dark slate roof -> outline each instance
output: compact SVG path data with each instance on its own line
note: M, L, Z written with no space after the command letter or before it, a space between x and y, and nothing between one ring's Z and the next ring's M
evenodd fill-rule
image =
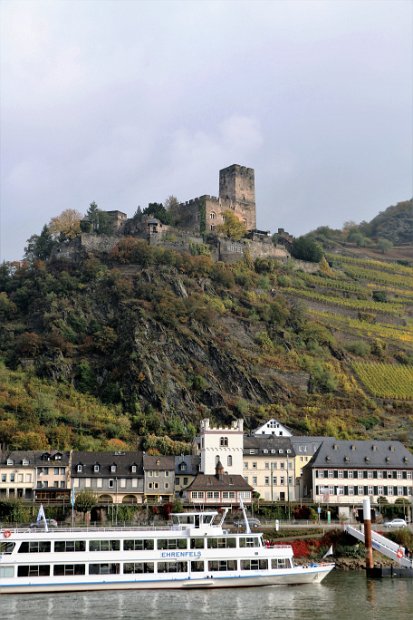
M328 439L332 439L334 438L322 437L300 436L293 436L289 438L294 448L295 452L297 456L302 455L312 456L319 448L322 442Z
M290 437L277 436L273 435L258 435L256 436L244 436L244 447L243 452L244 456L251 455L251 450L255 450L255 454L260 455L292 457L296 456ZM290 453L286 451L290 449Z
M154 456L145 454L143 457L143 466L145 471L152 470L156 470L161 471L170 470L175 471L175 456Z
M22 460L27 460L30 466L66 466L69 464L70 452L66 451L52 450L15 450L17 451L2 452L0 459L1 465L6 465L7 459L12 459L15 466L22 465Z
M77 477L85 477L120 476L125 477L130 476L135 477L138 475L143 475L143 451L117 452L110 451L103 452L75 451L72 455L72 476ZM137 470L136 474L131 472L131 465L137 465ZM77 472L77 467L79 464L83 465L83 472ZM94 465L100 465L100 472L94 472ZM111 465L116 465L116 472L110 472Z
M201 459L200 456L188 455L183 455L179 456L175 456L175 475L195 475L199 472L199 468ZM181 464L185 464L186 468L183 470L180 469Z
M205 491L213 490L228 491L253 491L253 489L245 480L241 475L229 475L225 474L218 477L213 475L198 474L192 482L187 488L186 491L196 491L200 490Z
M413 455L398 441L350 440L337 440L333 438L326 438L323 442L314 456L307 466L316 467L360 468L361 469L377 468L390 469L406 469L413 468Z

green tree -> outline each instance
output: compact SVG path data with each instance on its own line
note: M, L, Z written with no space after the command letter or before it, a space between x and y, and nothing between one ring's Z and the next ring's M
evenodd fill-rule
M225 211L223 214L224 223L217 226L216 229L217 232L223 234L227 237L234 240L239 240L246 236L247 230L245 224L241 221L238 218L232 211Z
M167 211L162 203L154 203L149 203L147 207L143 211L143 215L150 215L157 219L162 223L167 225L171 223L171 214Z
M309 237L302 236L297 238L293 242L291 252L292 256L298 259L310 262L319 262L323 256L323 251L320 245Z
M76 494L75 499L75 510L84 514L85 515L93 509L97 503L97 497L95 493L88 489L85 489Z
M27 244L24 250L25 258L31 262L38 260L47 260L50 256L54 248L57 244L52 235L47 225L44 225L40 235L33 235L27 240Z

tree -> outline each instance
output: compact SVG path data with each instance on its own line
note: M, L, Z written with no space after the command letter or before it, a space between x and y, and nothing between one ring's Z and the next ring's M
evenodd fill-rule
M323 251L321 247L318 243L307 237L303 236L294 239L291 252L292 256L298 259L310 262L320 262L323 255Z
M84 514L85 515L93 509L96 505L98 500L96 494L89 489L85 489L76 494L75 499L75 510Z
M378 249L384 254L388 253L392 248L393 247L393 243L389 240L388 239L380 238L377 243Z
M70 241L80 234L80 222L82 218L82 214L74 209L67 209L58 216L51 219L49 225L49 230L53 238L58 239L60 242L65 241Z
M167 212L169 214L170 222L173 223L176 219L179 213L179 202L175 195L170 195L165 201L164 205Z
M162 223L168 225L166 224L170 224L171 220L170 214L165 208L162 203L153 203L149 203L147 207L143 211L143 215L151 215Z
M54 247L56 246L56 242L53 237L48 226L44 225L40 235L33 235L27 240L27 244L24 250L25 258L31 262L32 262L38 259L43 260L47 260L50 256Z
M231 211L225 211L223 214L224 223L217 226L216 229L217 232L223 234L229 238L235 240L239 240L246 236L247 230L245 224Z

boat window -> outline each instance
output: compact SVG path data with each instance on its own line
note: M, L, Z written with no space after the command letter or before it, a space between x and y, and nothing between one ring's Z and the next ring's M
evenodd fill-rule
M207 544L208 548L235 548L236 546L236 539L235 537L231 538L227 537L220 537L218 538L208 538L207 540Z
M12 566L0 566L0 578L13 577L14 577L14 567Z
M54 552L81 552L86 550L86 541L66 540L68 541L55 541L54 546Z
M204 547L204 538L198 537L196 538L191 538L190 541L190 548L193 549L203 549Z
M115 574L120 574L120 563L97 563L95 564L89 564L89 575Z
M89 551L120 551L120 540L89 540Z
M284 558L280 558L276 559L272 559L271 564L271 565L273 569L278 568L286 568L287 564L287 560Z
M12 542L7 542L4 541L0 542L0 555L8 554L12 553L16 545L16 543Z
M256 547L260 546L258 537L240 537L239 540L239 546L242 547Z
M187 539L174 539L158 539L157 544L157 549L160 550L166 549L170 550L179 549L187 549Z
M85 575L85 564L58 564L54 566L53 573L55 576L76 575Z
M204 562L202 561L192 561L190 564L191 568L191 572L203 572L204 570Z
M241 570L267 570L268 568L268 560L260 559L262 560L256 559L252 559L250 560L241 560Z
M230 571L237 570L237 561L235 560L215 560L213 561L208 561L208 571Z
M214 515L203 515L203 523L206 524L210 524Z
M18 577L28 577L26 576L35 577L41 577L50 575L50 565L41 564L43 565L22 565L18 566Z
M158 562L157 569L158 573L184 572L188 572L188 562L176 562Z
M18 553L34 553L51 552L51 545L50 541L33 541L27 542L27 541L21 543Z
M123 574L135 574L150 573L154 573L154 562L138 562L136 563L124 563L123 568Z
M124 541L124 551L139 550L154 550L154 539L130 539Z

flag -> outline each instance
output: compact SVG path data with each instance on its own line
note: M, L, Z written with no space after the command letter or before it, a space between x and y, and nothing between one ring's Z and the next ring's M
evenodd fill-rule
M71 492L71 506L73 510L75 506L75 489L76 488L72 487Z
M323 556L322 559L323 559L334 554L333 547L333 545L331 545L329 549L327 551Z
M43 505L41 504L39 509L36 521L37 524L40 524L43 519L44 522L45 530L48 531L48 529L47 522Z

